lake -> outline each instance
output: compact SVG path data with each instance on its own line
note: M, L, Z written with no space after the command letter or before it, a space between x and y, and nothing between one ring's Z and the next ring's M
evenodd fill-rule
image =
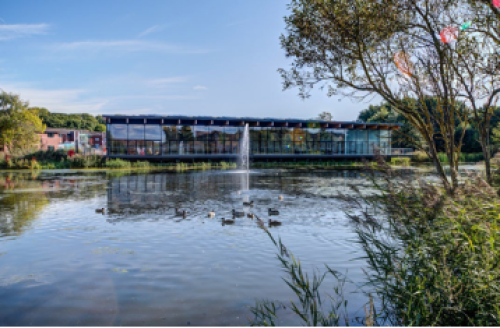
M370 182L358 171L318 171L308 173L279 170L252 170L249 175L231 171L118 173L67 171L34 173L0 173L0 325L100 325L247 325L253 316L249 308L259 300L274 300L286 302L295 298L291 290L283 281L284 274L276 255L277 249L255 219L238 217L233 225L223 225L220 218L231 218L232 209L254 212L267 223L269 207L279 209L282 225L268 229L275 237L279 237L310 273L315 267L324 272L324 264L348 275L353 282L363 282L366 261L358 258L364 254L356 242L355 226L344 215L346 203L334 197L340 192L349 192L348 184L355 184L359 189L370 191ZM368 299L351 285L347 289L351 317L364 315L363 306ZM278 309L279 325L301 325L288 307ZM331 293L336 281L326 279L323 285L324 293ZM175 215L175 208L189 212L185 218ZM243 201L254 200L253 208L243 206ZM96 213L97 208L106 208L106 214ZM207 216L212 210L216 212L215 219Z

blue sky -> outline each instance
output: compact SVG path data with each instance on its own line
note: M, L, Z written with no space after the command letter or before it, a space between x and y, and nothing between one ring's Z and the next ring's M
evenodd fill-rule
M314 91L311 98L302 101L297 95L298 90L282 91L281 78L277 72L277 68L286 68L290 64L279 44L279 35L285 31L283 18L287 13L287 1L269 0L149 1L6 1L0 7L0 89L19 94L32 105L45 107L54 112L105 114L163 114L312 118L323 111L330 111L336 120L352 120L369 104L326 96L326 91Z

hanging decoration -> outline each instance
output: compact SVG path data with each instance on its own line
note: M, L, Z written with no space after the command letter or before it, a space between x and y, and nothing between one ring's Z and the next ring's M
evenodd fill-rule
M412 73L413 66L409 55L404 52L397 52L394 56L394 60L396 65L402 74L406 75L411 77Z
M447 27L443 29L440 34L441 41L444 43L448 43L457 39L458 35L458 28L454 27Z
M460 30L462 30L462 31L470 27L472 23L473 22L469 21L461 25Z

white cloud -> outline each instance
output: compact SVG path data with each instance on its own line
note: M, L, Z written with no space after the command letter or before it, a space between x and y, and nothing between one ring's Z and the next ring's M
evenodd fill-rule
M157 78L155 79L145 80L145 84L148 86L157 87L163 88L164 87L170 86L174 84L182 83L188 81L189 77L185 76L176 76L178 77Z
M35 35L45 34L47 32L49 25L45 24L14 24L12 25L0 24L0 41L10 40L13 39Z
M136 114L156 112L164 109L165 101L178 101L198 99L195 95L169 94L148 94L147 91L135 90L136 93L128 92L110 94L95 96L96 90L83 88L71 89L52 89L40 88L33 84L0 81L1 89L10 93L19 94L23 100L28 101L31 106L44 107L52 112L75 113L89 113L94 115L106 113L136 113ZM173 82L176 78L170 78Z
M205 86L201 85L198 85L193 88L195 90L207 90L209 89Z
M98 113L109 101L102 99L84 99L84 95L88 92L83 89L41 89L22 84L11 84L3 82L1 84L4 91L11 93L19 94L23 100L28 101L31 106L44 107L53 112L84 113Z
M99 41L96 40L92 41L81 41L62 43L56 44L50 48L58 52L64 52L76 51L79 53L100 53L109 51L130 52L155 52L181 54L200 54L209 52L209 50L203 49L198 49L175 45L155 41L133 40L115 40Z
M165 26L161 25L155 25L151 27L150 27L139 34L138 37L140 38L155 32L161 31Z

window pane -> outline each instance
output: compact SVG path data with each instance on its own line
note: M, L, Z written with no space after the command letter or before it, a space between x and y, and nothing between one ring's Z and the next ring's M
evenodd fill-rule
M291 128L282 128L282 142L286 144L290 144L293 140L293 129Z
M323 141L331 141L331 134L329 129L323 129L323 127L320 131L320 140Z
M159 125L145 125L145 139L148 140L161 140L161 126Z
M179 128L178 131L178 135L179 139L177 140L186 141L190 141L194 140L194 136L193 131L191 126L181 126L180 130Z
M238 128L236 127L225 127L226 138L227 141L232 140L230 141L235 141L239 140L238 133Z
M209 129L209 133L208 140L213 141L221 141L221 142L225 141L224 128L225 127L219 126L210 126Z
M127 139L127 125L125 124L111 124L110 127L110 139Z
M166 141L170 141L177 140L177 127L175 126L163 126L163 140Z
M131 140L144 140L144 125L142 124L129 124L128 127L128 139Z

